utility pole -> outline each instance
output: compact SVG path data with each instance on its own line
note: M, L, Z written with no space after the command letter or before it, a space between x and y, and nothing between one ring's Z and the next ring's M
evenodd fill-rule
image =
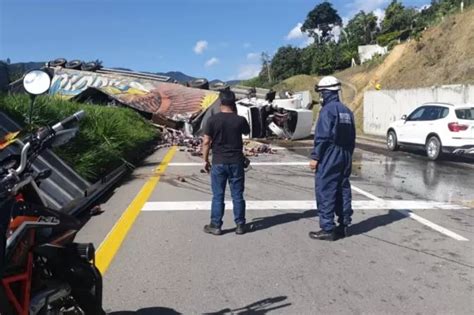
M271 64L270 57L266 52L262 52L261 56L263 65L266 69L268 78L268 82L270 83L272 82L271 73Z

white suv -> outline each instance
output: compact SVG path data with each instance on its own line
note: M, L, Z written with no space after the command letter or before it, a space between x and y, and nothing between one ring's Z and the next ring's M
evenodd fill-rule
M398 150L400 145L408 145L423 146L429 159L436 160L444 153L465 154L470 154L474 155L474 105L467 104L459 105L444 103L426 103L414 110L409 116L403 115L401 119L392 123L387 130L387 145L388 149L393 151Z

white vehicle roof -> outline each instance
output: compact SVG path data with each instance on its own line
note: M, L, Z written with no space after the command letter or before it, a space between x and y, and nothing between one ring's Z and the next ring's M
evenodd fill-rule
M455 103L439 102L428 102L423 104L419 107L424 106L434 105L437 106L451 106L457 108L467 108L474 107L474 104L467 103L461 104L463 103L459 103L453 104Z

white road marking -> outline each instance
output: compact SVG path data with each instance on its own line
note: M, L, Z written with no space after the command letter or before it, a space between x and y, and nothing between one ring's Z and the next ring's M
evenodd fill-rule
M395 210L434 230L459 241L469 241L462 236L413 213L409 210L428 210L432 209L445 210L450 210L469 209L459 205L428 201L406 200L384 200L374 196L377 200L352 201L353 210ZM247 210L308 210L317 208L314 200L265 200L253 201L246 201L246 206ZM211 207L211 201L184 201L182 202L146 202L141 211L151 212L172 211L209 211ZM232 210L232 201L228 199L225 203L225 210ZM361 193L366 191L360 190Z
M406 209L430 209L451 210L466 209L465 207L457 205L437 202L409 200L387 200L377 201L359 200L352 203L354 209L363 210L381 210L389 209L406 211ZM307 210L316 208L315 200L251 200L246 202L246 206L247 210ZM177 202L172 201L168 202L146 202L141 211L178 211L209 210L211 206L211 201L187 201ZM232 210L232 201L227 199L225 209Z
M456 240L461 241L468 241L468 239L443 227L440 226L430 221L407 210L398 210L398 211L406 216L411 218L431 228Z
M375 200L373 201L383 202L383 199L379 198L374 195L351 184L351 189L369 198L370 199Z
M451 210L464 209L469 208L453 204L428 201L402 200L385 200L374 195L358 187L352 185L352 190L369 198L372 201L353 201L353 209L375 210L388 209L395 210L429 227L434 230L459 241L468 241L468 239L411 212L410 210L433 209ZM247 210L298 210L311 209L315 208L315 200L303 201L287 201L247 201ZM164 211L197 210L210 210L210 202L201 202L150 202L146 203L142 211ZM251 166L308 166L308 161L288 162L252 162ZM181 163L171 163L167 166L202 166L204 163ZM364 164L388 164L372 161L361 163ZM226 201L226 209L231 209L232 201Z
M422 217L410 211L410 210L423 209L467 209L466 207L458 206L454 204L443 204L439 203L436 206L436 203L427 201L433 206L431 208L427 203L426 205L427 207L418 208L418 206L422 205L423 201L412 201L401 200L397 201L393 201L396 203L395 207L387 208L390 209L396 210L404 215L429 227L436 231L453 238L458 241L468 241L468 239ZM387 201L353 185L351 185L352 189L362 195L363 195L377 203L383 204ZM448 207L452 206L452 208Z

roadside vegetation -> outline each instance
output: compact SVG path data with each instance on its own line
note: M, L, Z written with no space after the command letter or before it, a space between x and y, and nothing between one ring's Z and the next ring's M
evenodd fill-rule
M33 113L33 128L53 124L82 109L86 112L86 118L80 122L79 134L69 143L54 150L58 155L66 161L75 171L88 180L94 182L123 164L133 164L143 158L146 153L157 139L159 135L155 128L134 111L127 108L111 107L82 104L63 100L47 96L37 98ZM26 126L30 101L28 95L10 95L2 94L0 98L0 109L14 119L21 125Z
M329 1L319 4L307 14L307 18L302 25L301 31L309 36L313 43L303 48L288 45L279 48L271 59L268 54L262 53L262 69L258 76L242 83L242 85L257 87L272 87L287 79L296 75L304 75L319 76L328 75L351 67L354 62L359 65L358 45L378 44L382 46L386 46L390 49L402 42L411 39L418 41L422 38L422 34L426 29L443 21L447 16L460 11L462 1L465 9L474 4L474 0L433 0L430 6L418 9L407 7L397 0L393 0L385 10L385 17L381 21L371 12L359 11L343 28L342 19ZM382 56L369 63L377 64L384 60ZM339 35L335 36L334 29L339 29ZM423 48L420 43L419 50ZM437 58L432 58L434 62Z

